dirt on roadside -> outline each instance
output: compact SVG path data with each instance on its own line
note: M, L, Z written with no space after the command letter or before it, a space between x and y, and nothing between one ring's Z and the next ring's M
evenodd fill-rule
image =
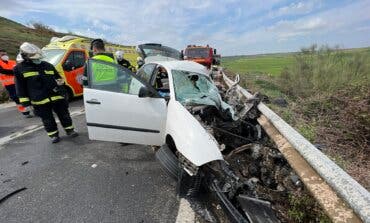
M270 202L278 218L282 222L331 222L320 206L305 188L297 175L292 169L284 157L275 147L270 141L262 144L253 144L247 149L237 154L226 158L236 172L239 177L253 181L257 185L255 189L256 197Z

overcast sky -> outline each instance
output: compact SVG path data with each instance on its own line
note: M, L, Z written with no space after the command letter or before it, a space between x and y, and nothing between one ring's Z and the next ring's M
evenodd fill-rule
M65 32L70 31L77 34L93 37L100 37L113 42L128 45L134 45L149 42L158 42L182 50L187 44L209 44L217 48L222 55L236 55L296 51L313 43L335 45L345 48L370 46L370 0L360 1L338 0L311 0L301 1L279 0L213 0L190 0L186 1L164 0L151 0L129 1L111 0L15 0L9 1L1 0L0 15L24 24L30 21L39 21L48 25L58 31Z

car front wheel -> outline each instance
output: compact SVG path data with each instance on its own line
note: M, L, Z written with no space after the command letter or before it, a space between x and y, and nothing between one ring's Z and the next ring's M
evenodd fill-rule
M177 180L180 172L180 167L179 162L175 154L171 151L167 144L161 146L161 148L157 150L156 154L155 155L157 159L161 164L166 173L172 178L176 180Z

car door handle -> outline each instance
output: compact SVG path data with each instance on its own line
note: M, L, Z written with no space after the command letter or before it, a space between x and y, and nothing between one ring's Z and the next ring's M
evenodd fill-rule
M87 100L86 103L93 104L101 104L101 102L96 99L90 99L92 100Z

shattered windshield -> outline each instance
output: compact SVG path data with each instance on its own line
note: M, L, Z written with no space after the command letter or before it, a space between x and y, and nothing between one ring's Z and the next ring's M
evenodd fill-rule
M58 64L63 57L66 51L67 50L59 49L48 49L46 50L42 50L44 56L43 60L52 64L55 66Z
M221 99L217 88L206 75L201 74L187 71L179 70L172 70L172 74L174 83L174 88L176 97L176 101L177 100L184 105L200 104L207 105L213 105L219 107L221 104Z
M186 49L185 56L187 56L189 58L208 58L209 56L209 49L207 48L188 48L190 49Z

